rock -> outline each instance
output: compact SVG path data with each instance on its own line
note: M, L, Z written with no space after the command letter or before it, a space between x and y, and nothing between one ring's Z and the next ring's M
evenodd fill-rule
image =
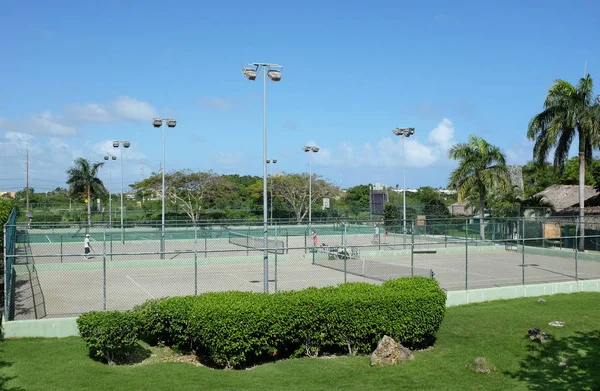
M475 372L481 373L488 374L492 372L492 368L491 367L486 361L483 357L478 357L474 360L475 362L475 366L474 368Z
M564 326L564 322L560 321L553 321L549 323L550 326L557 327L562 327Z
M371 365L393 365L400 361L413 360L414 356L410 350L395 342L394 339L388 336L384 336L379 342L376 349L374 351L371 356Z
M542 343L543 343L547 342L548 338L549 338L547 334L541 330L537 328L531 328L529 329L528 330L528 334L531 340L538 340Z
M539 303L546 303L546 300L543 298L538 298L537 301Z

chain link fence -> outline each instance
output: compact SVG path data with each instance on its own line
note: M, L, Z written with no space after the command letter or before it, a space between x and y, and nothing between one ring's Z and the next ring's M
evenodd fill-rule
M384 224L380 221L343 221L327 224L270 226L267 232L267 245L265 249L262 224L253 223L219 224L196 226L165 226L165 250L161 252L161 224L141 224L118 227L103 225L29 225L10 222L4 227L6 238L14 237L12 250L5 246L5 318L11 320L74 316L93 310L127 310L151 298L184 295L197 295L204 292L235 290L263 292L266 285L269 292L326 286L359 281L377 284L389 279L411 276L435 278L446 291L600 278L600 224L586 222L585 251L579 249L578 219L574 218L554 218L540 219L516 218L485 220L483 226L477 219L419 220L407 221L407 225ZM268 259L268 282L264 281L264 256ZM90 252L85 254L85 235L89 235Z

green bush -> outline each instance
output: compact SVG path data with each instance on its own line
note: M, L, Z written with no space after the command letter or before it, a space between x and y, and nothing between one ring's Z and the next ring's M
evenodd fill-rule
M134 309L138 320L138 332L140 339L152 345L162 345L169 346L180 351L190 351L194 349L193 338L193 334L189 331L190 323L192 320L192 311L197 301L202 297L184 296L186 297L175 297L149 300Z
M85 342L89 350L90 356L95 359L103 360L110 364L122 362L131 354L135 351L137 344L138 337L137 330L138 317L136 313L130 312L120 312L116 311L106 312L93 311L81 315L77 320L80 335Z
M148 342L162 344L180 349L193 350L213 366L238 368L284 357L309 355L314 356L325 353L367 354L371 352L383 335L388 335L408 347L419 347L431 344L444 316L446 295L435 280L418 277L388 281L380 286L364 283L348 283L337 287L315 288L266 295L261 293L241 292L208 293L195 297L180 297L150 301L136 309L142 333Z

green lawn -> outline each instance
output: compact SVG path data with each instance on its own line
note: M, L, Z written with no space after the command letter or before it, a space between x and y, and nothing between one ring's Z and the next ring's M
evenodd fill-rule
M582 293L547 297L547 303L537 303L535 298L501 301L449 308L434 348L417 352L415 360L390 367L370 367L368 357L349 357L288 360L240 371L218 371L183 363L158 363L113 367L94 362L87 357L87 349L79 338L7 340L0 342L0 390L245 390L384 390L388 389L421 390L586 390L600 390L600 294ZM468 367L478 355L484 357L496 370L490 375L477 373ZM543 345L533 342L526 337L528 327L539 327L551 336L551 341ZM563 328L550 327L548 323L555 320L566 322ZM558 366L564 360L568 366Z

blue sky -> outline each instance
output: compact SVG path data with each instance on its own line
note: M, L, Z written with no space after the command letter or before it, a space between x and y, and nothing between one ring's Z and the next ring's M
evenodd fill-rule
M392 136L393 127L416 127L415 135L406 141L407 187L444 186L455 163L447 160L447 148L474 133L501 147L513 165L531 159L531 144L524 139L528 120L541 110L545 94L555 79L562 78L574 83L583 75L585 62L592 76L600 75L600 3L591 0L565 1L409 1L283 1L264 3L243 1L54 1L9 2L3 6L0 47L4 55L0 67L0 190L19 190L25 186L25 147L30 149L30 185L41 192L65 185L65 170L78 155L97 161L112 150L112 140L129 140L133 146L123 153L125 185L159 169L162 157L162 134L150 125L153 115L177 118L177 128L167 130L166 168L262 175L262 76L254 82L246 81L239 70L249 62L269 62L283 65L282 82L267 82L268 155L279 160L273 171L308 172L309 158L300 148L313 142L322 149L312 157L312 171L343 187L365 183L402 184L402 149L399 137ZM113 188L120 181L118 160L112 167ZM100 176L108 182L108 168Z

